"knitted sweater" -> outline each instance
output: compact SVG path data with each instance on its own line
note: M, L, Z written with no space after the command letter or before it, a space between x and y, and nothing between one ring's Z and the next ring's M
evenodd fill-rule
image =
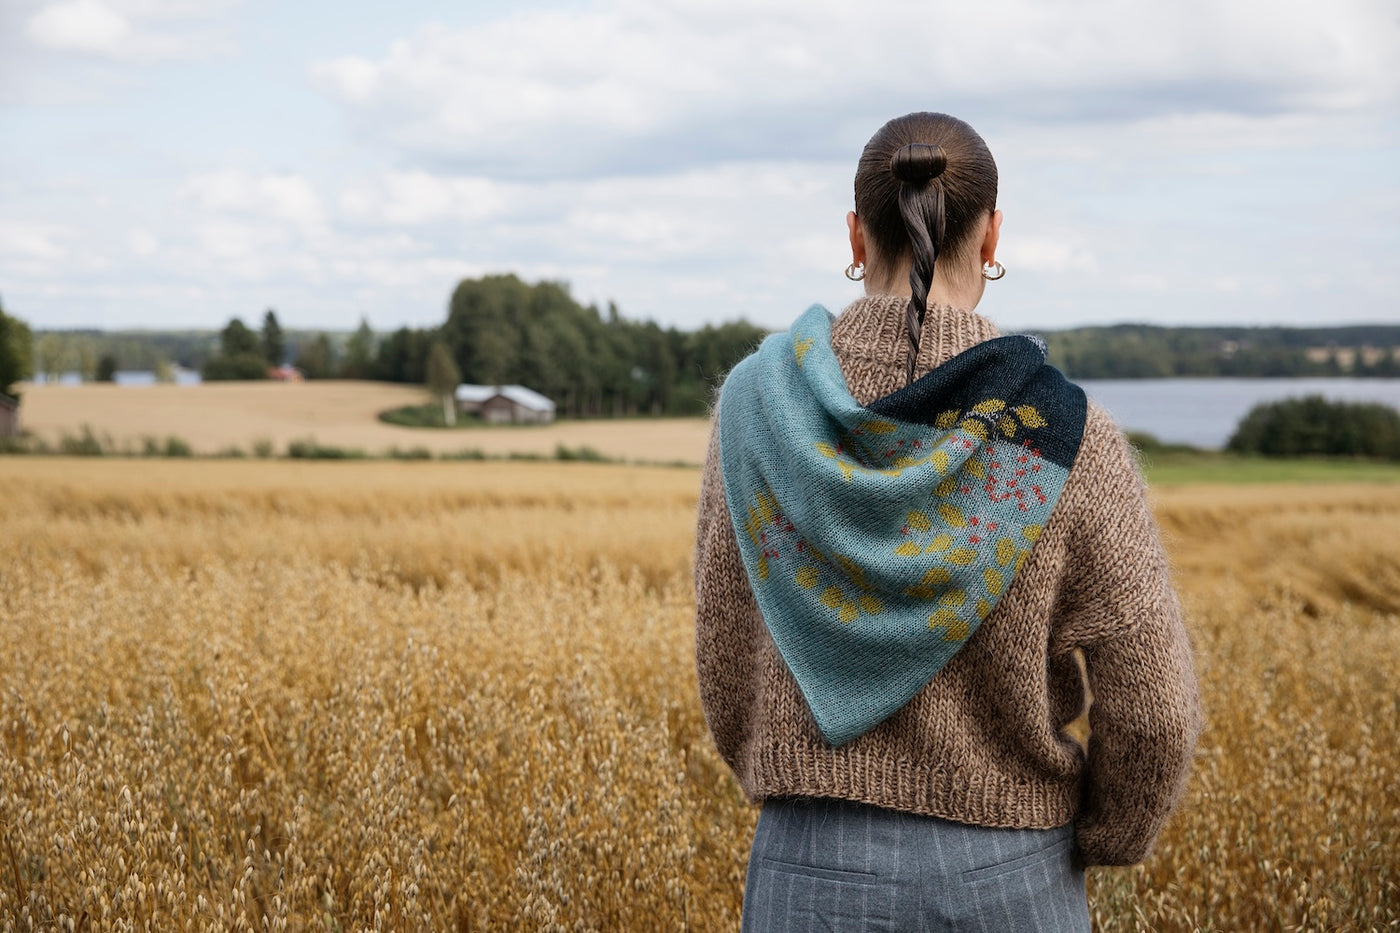
M764 622L749 583L725 499L717 431L712 433L701 489L696 552L697 668L702 705L714 742L752 802L775 796L837 797L984 826L1047 828L1073 821L1085 864L1130 864L1144 859L1183 788L1201 719L1190 648L1132 450L1106 414L1091 402L1079 451L1058 501L1027 560L987 619L956 655L908 703L876 727L840 747L826 742ZM904 298L876 297L855 301L832 324L831 342L851 394L863 405L889 394L907 382ZM932 305L924 322L916 375L999 333L990 322L973 312ZM1062 729L1080 714L1086 697L1073 649L1082 650L1093 700L1087 751Z

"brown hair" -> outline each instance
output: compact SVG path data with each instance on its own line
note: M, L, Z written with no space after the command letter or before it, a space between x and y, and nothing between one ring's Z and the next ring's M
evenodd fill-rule
M856 213L880 257L891 263L912 255L910 275L911 295L906 317L910 348L909 371L911 380L936 259L945 253L955 255L967 247L970 236L982 230L980 222L995 210L998 179L996 165L983 139L967 123L945 114L920 112L893 119L875 133L863 150L854 181Z

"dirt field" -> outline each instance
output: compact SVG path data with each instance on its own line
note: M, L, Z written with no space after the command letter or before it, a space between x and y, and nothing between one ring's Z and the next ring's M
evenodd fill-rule
M164 385L141 387L104 384L22 386L24 427L54 443L64 432L77 436L87 424L99 435L108 434L117 447L140 448L143 438L177 436L188 442L196 453L212 454L234 445L249 453L258 440L271 441L279 454L289 442L313 438L322 445L359 449L376 456L391 448L423 447L437 454L476 448L488 454L527 453L552 456L557 446L590 447L607 456L630 461L699 463L703 460L708 424L702 419L659 419L646 421L642 431L636 421L563 422L546 426L481 428L457 430L413 429L377 421L379 411L427 402L422 388L385 383L353 381L318 381L300 384L265 382L231 382L186 386Z
M710 745L695 693L690 559L697 471L584 464L0 459L0 524L8 538L0 573L0 929L736 930L747 847L755 817ZM1400 486L1174 488L1155 495L1197 656L1208 722L1186 799L1145 866L1090 873L1096 930L1381 930L1400 924L1400 720L1394 675L1400 637Z

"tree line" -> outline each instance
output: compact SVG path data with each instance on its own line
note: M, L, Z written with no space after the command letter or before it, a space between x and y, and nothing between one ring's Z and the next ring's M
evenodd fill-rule
M1400 326L1376 325L1313 328L1165 327L1146 325L1119 325L1044 332L1051 362L1074 379L1116 379L1194 377L1298 377L1321 376L1400 378Z
M1241 421L1227 443L1226 449L1238 453L1250 453L1273 457L1340 456L1400 461L1400 410L1384 404L1334 401L1315 394L1256 405Z
M205 361L204 379L264 379L270 366L291 361L306 378L356 378L433 385L435 395L452 375L465 382L488 385L522 384L553 399L560 414L577 416L682 415L705 413L721 375L757 345L767 331L741 320L688 332L624 318L612 303L606 312L574 300L565 286L554 282L527 283L510 274L461 281L453 292L445 322L434 328L401 328L381 337L365 321L341 343L324 333L292 341L282 330L273 310L266 312L259 332L235 318L220 332L218 352Z

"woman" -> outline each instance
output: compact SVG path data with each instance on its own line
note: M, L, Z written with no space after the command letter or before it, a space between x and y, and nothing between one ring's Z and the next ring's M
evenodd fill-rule
M763 804L747 870L744 930L1088 929L1083 867L1142 861L1181 792L1201 721L1190 649L1132 451L1108 416L1044 361L1044 344L1031 337L1005 337L975 311L987 280L1000 278L996 166L983 140L965 123L943 114L916 113L890 121L865 146L856 174L849 277L864 279L866 294L835 318L815 307L734 368L721 392L701 492L696 560L698 676L711 735L749 799ZM1065 731L1086 705L1081 656L1093 699L1087 748Z

